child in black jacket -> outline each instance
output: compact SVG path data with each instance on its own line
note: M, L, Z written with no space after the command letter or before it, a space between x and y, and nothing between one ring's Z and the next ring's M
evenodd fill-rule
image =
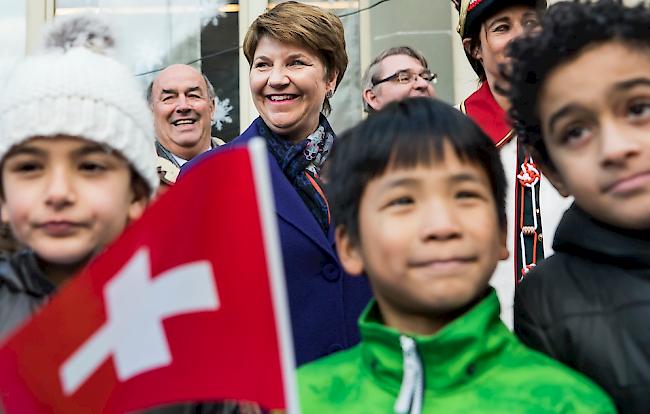
M553 246L556 253L532 271L516 290L514 330L524 343L551 356L588 375L610 393L622 412L650 413L650 249L650 85L650 8L642 5L632 8L611 0L601 0L595 3L563 2L550 7L542 22L543 32L514 42L510 50L513 66L509 77L513 119L519 134L523 136L546 175L563 195L574 195L575 203L565 214L556 233Z

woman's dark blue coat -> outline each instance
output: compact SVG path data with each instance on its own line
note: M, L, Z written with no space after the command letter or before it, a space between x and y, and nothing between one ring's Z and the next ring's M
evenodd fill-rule
M283 173L274 157L269 152L269 165L273 191L287 286L296 359L297 364L301 365L333 352L350 347L359 341L357 318L369 300L371 293L366 277L351 277L342 269L334 248L334 224L330 225L329 232L325 234L299 195ZM208 161L215 152L234 145L246 145L251 138L259 136L258 125L264 121L258 118L241 135L227 145L209 151L195 158L182 169L185 171L200 162Z

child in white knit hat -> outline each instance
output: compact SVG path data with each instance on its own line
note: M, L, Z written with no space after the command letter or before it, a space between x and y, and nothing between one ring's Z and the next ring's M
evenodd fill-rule
M102 23L86 18L77 18L55 26L46 41L47 50L19 61L6 76L0 101L0 203L3 222L8 223L14 235L26 248L13 256L0 259L0 340L31 314L58 286L77 273L94 256L120 235L127 225L142 214L158 185L151 115L134 77L125 66L103 54L101 49L114 43L111 35Z

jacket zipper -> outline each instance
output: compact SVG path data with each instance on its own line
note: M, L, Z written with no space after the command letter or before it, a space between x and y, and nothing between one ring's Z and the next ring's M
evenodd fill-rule
M423 372L422 363L418 354L415 340L407 336L402 335L400 338L400 343L403 355L403 376L399 394L394 406L394 410L396 414L420 414L422 410L423 386Z

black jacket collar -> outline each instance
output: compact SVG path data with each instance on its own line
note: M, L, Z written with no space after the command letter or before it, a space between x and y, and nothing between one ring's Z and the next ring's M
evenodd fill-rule
M592 261L610 263L626 268L650 268L650 231L634 231L618 228L598 221L582 210L574 203L565 213L561 220L556 232L553 245L554 251L585 257Z

